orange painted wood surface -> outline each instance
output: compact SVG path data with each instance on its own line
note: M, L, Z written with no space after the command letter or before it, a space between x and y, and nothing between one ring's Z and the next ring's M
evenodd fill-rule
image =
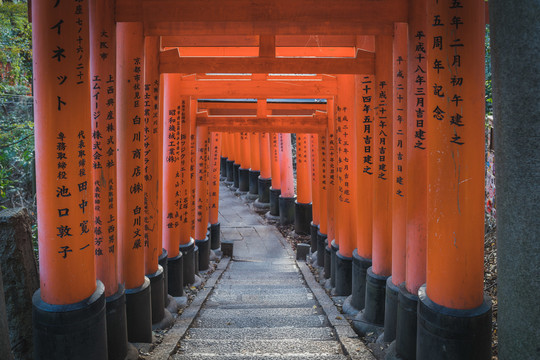
M428 81L426 36L428 24L427 19L427 0L412 0L410 4L409 29L408 35L409 39L408 62L408 105L407 142L407 166L408 170L406 187L407 197L406 274L406 289L413 294L417 294L418 290L426 281L426 257L427 223L427 141L429 135L427 131L427 112L430 107L425 89Z
M296 165L297 187L297 203L307 204L311 203L312 198L311 189L312 185L311 178L311 170L310 147L309 135L305 134L297 134L296 139Z
M259 137L259 133L255 132L251 132L250 134L249 132L250 144L250 170L255 171L260 171L261 168L260 149Z
M370 74L374 72L374 54L370 52L358 52L355 58L340 57L336 58L324 57L319 58L281 57L277 58L261 57L228 57L218 53L221 57L203 57L211 56L213 51L205 53L198 49L199 57L190 56L180 57L181 53L178 49L166 50L160 54L160 73L199 73L203 72L212 73L325 73L339 74L356 73ZM244 53L253 56L247 49L239 49L236 53ZM286 53L281 56L293 56Z
M53 3L41 1L32 5L33 22L34 105L35 129L37 135L35 140L36 162L39 251L40 257L40 284L42 300L50 304L72 304L89 297L96 289L94 254L92 190L92 139L90 119L90 81L88 11L75 15L76 6L80 3L63 2L54 7ZM80 5L87 9L88 2L83 0ZM59 19L64 19L64 24L59 23ZM76 25L79 19L82 25ZM76 41L80 35L81 42ZM80 44L81 52L77 50Z
M271 184L272 189L281 189L281 182L280 159L280 147L279 145L280 141L279 137L279 133L270 133L270 142L271 164L271 170L272 186Z
M188 213L188 217L191 224L191 231L190 235L193 239L195 236L195 228L196 218L195 214L196 198L196 162L197 158L196 153L197 153L196 146L196 120L197 114L196 99L190 96L189 100L190 104L189 122L190 128L190 156L190 163L189 174L191 179L190 188L190 203L191 209Z
M485 113L484 92L484 42L485 38L484 1L478 0L468 2L461 7L455 7L450 0L428 3L428 18L437 26L429 26L427 36L435 40L428 53L429 90L428 95L429 108L428 113L429 144L428 153L428 196L427 295L436 303L449 308L460 309L473 309L483 303L484 227L484 120Z
M318 134L310 134L310 146L309 150L310 154L310 169L312 197L312 220L314 225L320 225L320 180L319 161Z
M241 156L241 160L240 164L242 169L249 169L251 166L251 157L250 153L251 149L250 142L250 137L248 132L242 131L244 132L240 132L240 140Z
M351 258L353 250L356 246L356 199L354 196L356 193L356 173L353 171L356 166L356 159L354 147L356 140L356 120L355 97L355 79L354 75L338 75L338 94L336 106L337 113L336 124L337 150L337 201L336 206L339 210L335 220L336 232L336 237L339 243L339 252L343 257Z
M160 46L159 37L145 37L145 68L144 91L145 96L144 107L144 133L143 137L144 145L144 235L145 257L145 274L154 274L158 269L158 259L162 252L162 209L161 174L162 166L161 162L163 151L162 144L163 124L159 112L159 102L160 78L157 59Z
M276 112L284 112L280 115L285 115L289 113L294 116L296 112L303 112L295 115L312 115L317 110L323 111L326 110L326 103L276 103L272 102L266 104L267 111L267 115L277 115ZM237 113L224 113L219 115L229 114L230 115L257 115L257 104L253 102L214 102L206 101L204 102L199 102L198 105L199 110L208 110L210 115L213 115L212 111L223 110L240 111ZM242 110L250 110L250 112L239 112Z
M406 235L407 205L408 195L406 191L406 187L408 179L407 162L407 122L408 118L407 113L407 74L408 76L407 66L408 59L407 50L408 38L407 23L396 23L393 47L393 85L394 89L393 100L393 167L394 171L393 176L392 222L392 281L394 285L398 286L405 281L406 263Z
M206 126L213 131L231 131L239 129L252 132L279 131L283 131L291 133L321 133L326 130L326 116L292 116L288 117L284 116L255 117L237 116L197 116L197 126Z
M322 234L327 234L328 224L328 210L327 206L328 200L328 196L327 192L328 186L328 177L327 154L327 133L323 134L318 134L318 159L319 185L317 189L315 189L319 191L320 210L319 229Z
M374 174L377 170L374 166L375 149L374 136L376 129L375 115L374 111L375 103L375 81L373 76L361 75L356 77L357 119L356 136L357 164L356 168L357 192L356 196L357 206L357 229L356 247L358 255L366 259L372 259L373 214L373 188Z
M105 286L105 296L110 296L118 292L118 235L116 185L117 187L116 166L116 99L115 95L116 79L116 51L116 25L114 21L114 4L105 0L90 0L89 5L90 33L90 57L91 103L92 148L100 159L96 160L96 167L92 170L94 197L93 205L94 211L94 248L97 279L101 280Z
M222 133L216 132L210 133L210 160L209 193L209 221L211 224L215 224L219 222L218 218L219 204L220 158L224 137Z
M144 213L144 145L143 141L144 131L143 119L144 115L144 42L142 24L136 23L118 23L117 28L117 90L118 178L118 235L120 240L121 276L127 290L143 285L145 272L144 265L144 227L143 223Z
M328 122L328 126L326 134L327 144L327 148L326 167L328 176L327 189L326 193L327 195L327 224L328 248L331 248L331 243L335 238L335 216L336 188L336 164L337 150L335 134L335 119L334 98L327 100Z
M192 110L192 106L189 97L181 97L177 100L180 106L180 127L179 150L180 157L178 165L180 188L179 220L180 224L179 239L179 245L187 245L191 240L191 222L193 210L193 206L191 202L191 185L193 181L193 169L191 163L192 120L190 114ZM172 255L169 253L168 257L173 257L178 255L179 251L174 251L177 255Z
M196 128L196 155L195 190L195 240L204 240L206 239L209 214L209 188L208 184L209 180L209 136L208 127L201 126Z
M281 186L281 196L284 197L291 198L295 196L294 189L294 182L292 160L292 152L291 135L288 133L280 133L279 136L280 139L279 144L280 158L279 162L280 164Z
M272 176L271 167L270 144L270 135L267 131L259 134L259 143L260 147L259 152L260 152L261 170L260 179L270 179Z
M181 206L185 199L183 192L181 168L182 148L180 142L182 132L184 125L181 118L185 116L185 100L175 95L176 90L180 87L179 75L175 74L166 74L164 77L164 95L163 100L164 118L162 123L164 139L162 143L162 151L163 155L162 162L162 175L163 173L162 196L163 201L162 208L162 237L163 247L167 250L169 258L173 258L179 255L179 248L182 229L181 230L182 217L180 212Z
M392 197L393 169L392 165L393 113L392 101L393 97L393 75L392 71L393 57L392 51L393 47L392 36L377 36L376 41L377 49L375 99L377 108L375 114L375 129L374 140L375 150L373 194L374 198L373 205L373 260L372 264L374 273L381 276L390 276L392 264Z

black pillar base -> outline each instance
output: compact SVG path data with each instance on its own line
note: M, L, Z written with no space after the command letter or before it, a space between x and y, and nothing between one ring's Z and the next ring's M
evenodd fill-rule
M195 264L194 251L195 243L192 238L188 244L180 244L180 250L182 254L183 262L183 284L184 286L195 283Z
M295 228L295 233L302 235L306 235L310 234L310 226L312 219L312 203L298 203L296 200L295 205L295 222L294 220Z
M408 292L404 284L401 284L398 296L397 320L396 329L396 353L398 358L402 358L404 360L416 360L417 318L418 296Z
M158 269L155 273L145 275L150 279L151 299L151 304L152 324L159 323L163 318L165 314L165 303L163 285L164 287L164 272L162 267L158 264Z
M357 248L353 252L352 277L352 281L351 306L358 310L363 310L365 306L366 278L367 269L372 266L372 260L364 258L358 255Z
M336 272L336 254L339 250L339 245L336 244L335 239L331 241L331 249L330 270L330 283L332 288L335 288Z
M353 323L355 328L359 333L364 335L372 331L377 336L383 331L385 311L385 304L386 282L388 276L382 276L374 274L371 267L367 269L366 280L366 289L365 308L356 317Z
M227 157L220 156L220 177L225 178L226 178L227 174Z
M34 352L34 359L52 359L50 360L67 359L106 359L108 355L107 340L106 307L105 288L99 279L96 284L96 289L90 297L78 303L65 305L55 305L46 303L41 298L40 288L32 295L32 313Z
M152 322L151 295L150 280L145 276L143 284L136 288L130 289L126 289L126 313L127 319L128 341L133 342L152 343Z
M233 176L234 170L234 160L226 160L226 182L229 183L234 183L234 174Z
M259 197L258 199L260 203L265 204L270 202L270 189L272 180L270 177L269 179L261 178L259 175L258 182L258 193Z
M168 294L174 297L179 297L184 295L183 287L184 285L184 268L183 261L184 257L181 251L177 257L167 259L168 275Z
M326 279L330 279L331 277L331 266L332 264L331 259L332 255L332 251L330 247L328 247L328 239L325 239L324 246L324 278Z
M315 253L318 249L317 234L319 229L319 225L314 224L313 221L312 221L310 225L310 239L311 253Z
M220 248L221 244L220 237L220 222L213 224L210 225L210 230L211 248L212 250L216 250Z
M195 240L196 247L198 247L198 270L200 271L204 271L208 269L209 268L210 248L210 241L208 237L208 235L205 239L201 240Z
M338 252L336 255L336 274L335 279L336 287L336 296L350 296L352 289L352 257L346 257L342 255Z
M164 295L165 307L167 307L169 303L168 294L168 266L167 261L168 253L166 249L162 248L162 252L160 256L158 258L158 264L162 266L164 273L164 287L163 285Z
M199 261L200 263L199 254L199 249L197 245L195 243L194 250L194 262L195 278L195 282L198 282L197 276L199 275Z
M239 174L240 164L234 163L233 168L233 188L239 189L239 178L240 178Z
M437 358L467 360L486 360L491 359L491 330L492 319L491 300L487 295L479 307L468 310L451 309L435 303L427 296L425 284L418 291L419 301L418 305L417 342L417 360L424 360Z
M279 198L279 207L280 225L289 225L295 223L295 205L296 197L284 197L280 195Z
M125 290L123 285L119 285L118 291L114 294L106 298L107 339L108 353L108 359L124 359L128 352L127 327Z
M317 247L318 251L317 262L317 266L324 267L325 265L325 242L327 239L327 235L322 233L319 231L317 231Z
M281 190L280 189L276 189L270 188L270 215L274 216L278 216L280 215L279 210L279 198L281 194Z
M249 173L249 194L253 196L253 199L257 199L259 195L259 190L258 186L259 182L260 171L256 170L251 170L250 168Z
M397 311L398 303L399 286L393 284L391 275L387 280L386 285L385 305L385 309L384 332L383 341L388 343L393 341L396 337Z
M238 191L241 192L248 192L249 190L249 169L245 169L240 167L239 170L239 184Z

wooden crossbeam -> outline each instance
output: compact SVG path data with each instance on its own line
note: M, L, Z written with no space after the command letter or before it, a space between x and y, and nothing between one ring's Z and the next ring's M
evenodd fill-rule
M209 131L230 132L236 132L241 131L246 132L269 132L292 133L324 133L326 129L328 118L322 115L312 116L282 116L276 117L272 116L264 117L234 116L236 117L224 116L208 116L205 113L197 115L196 122L196 126L208 126Z
M251 58L230 58L226 57L216 58L181 58L178 49L171 49L160 53L160 73L296 73L300 74L305 73L350 74L373 74L375 65L375 53L364 51L359 51L356 58L269 58L265 57Z
M331 1L309 0L217 0L116 0L116 21L144 21L146 35L213 35L306 35L317 34L321 35L392 34L393 22L407 22L408 2L401 0L349 0Z
M179 96L193 96L200 99L238 99L261 98L306 98L313 99L334 97L337 93L337 84L335 79L331 79L320 81L294 81L246 80L192 80L182 80L180 88L177 93Z
M176 35L178 36L162 36L161 41L162 47L257 47L260 45L259 36L255 35L246 36L236 35L197 36ZM275 47L315 47L319 48L334 47L354 47L358 44L357 36L351 35L335 36L337 35L302 35L292 36L283 35L279 36L275 36Z
M328 106L324 103L279 103L267 102L267 110L292 111L296 111L298 110L315 112L316 111L325 111ZM254 110L256 111L257 107L257 102L223 102L206 101L202 102L198 102L198 110L209 109L224 109L239 110L243 109Z

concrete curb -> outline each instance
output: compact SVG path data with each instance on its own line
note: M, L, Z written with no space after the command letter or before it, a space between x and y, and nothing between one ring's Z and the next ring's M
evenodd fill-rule
M344 314L341 314L336 307L332 299L328 296L326 292L315 279L309 267L307 266L305 261L295 261L302 274L306 283L321 306L331 325L335 330L337 340L342 346L345 354L354 360L376 360L375 357L361 340L346 319ZM295 258L295 254L290 244L280 235L280 241L291 257Z
M192 302L177 319L174 325L165 335L161 343L153 349L149 356L144 358L154 360L163 359L172 359L172 355L174 355L180 342L198 314L202 306L220 278L230 263L231 259L229 258L222 258L215 271L206 282L202 290L200 291Z

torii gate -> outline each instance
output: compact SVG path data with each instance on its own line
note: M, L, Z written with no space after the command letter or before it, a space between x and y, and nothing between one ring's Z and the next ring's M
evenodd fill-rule
M483 142L484 124L483 80L484 2L445 0L348 0L330 3L313 0L226 0L222 1L154 0L79 0L73 3L33 1L36 150L41 289L34 296L36 353L39 358L113 358L125 356L128 341L150 342L152 326L163 320L167 294L181 295L183 285L193 281L195 240L203 247L206 237L209 130L230 131L318 133L319 177L325 181L319 190L318 260L339 295L351 295L350 308L360 312L354 326L362 332L384 329L384 340L396 340L397 353L406 358L431 359L445 349L450 357L490 359L491 305L483 293ZM197 113L197 99L290 98L327 99L326 115L282 117L257 111L254 117ZM208 73L257 73L248 79L220 80ZM274 73L319 74L313 78L277 77ZM206 203L198 215L196 201Z

